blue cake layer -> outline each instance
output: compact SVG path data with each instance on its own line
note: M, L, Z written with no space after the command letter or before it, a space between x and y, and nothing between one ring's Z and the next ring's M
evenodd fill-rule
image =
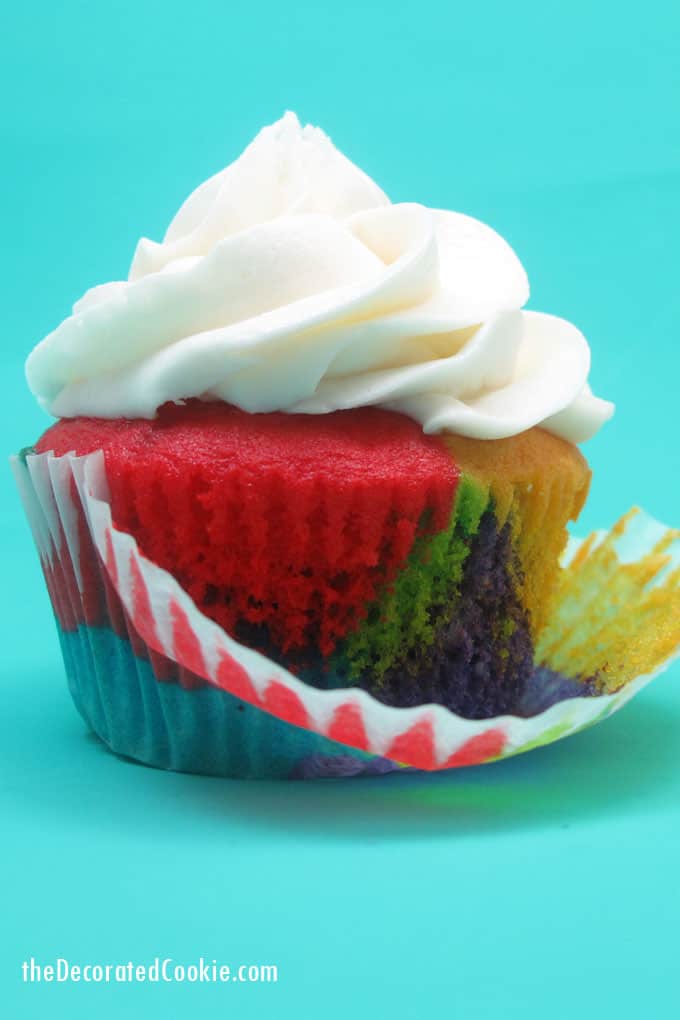
M188 690L175 683L157 680L148 662L135 656L130 643L107 628L81 626L76 632L58 629L72 698L89 727L116 753L162 769L243 778L302 778L320 775L353 775L389 771L399 766L287 723L225 692L209 686Z

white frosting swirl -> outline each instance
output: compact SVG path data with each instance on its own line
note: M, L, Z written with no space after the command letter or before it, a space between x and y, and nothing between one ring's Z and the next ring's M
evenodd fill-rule
M28 383L44 407L56 416L153 417L162 403L195 397L226 400L250 412L287 411L318 413L364 405L377 405L403 412L421 422L426 432L450 431L486 439L506 437L538 424L576 443L588 438L613 414L613 405L594 397L587 385L591 352L582 334L564 319L521 310L530 295L526 274L511 247L489 227L460 213L431 210L416 204L391 204L378 186L342 155L319 129L301 126L293 113L262 131L237 161L193 191L173 220L161 244L140 240L127 280L93 288L74 306L73 314L35 348L27 362Z

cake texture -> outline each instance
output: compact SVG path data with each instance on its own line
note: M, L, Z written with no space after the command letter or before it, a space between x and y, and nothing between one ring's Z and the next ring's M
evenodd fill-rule
M576 518L586 496L590 474L582 455L570 444L538 428L505 440L487 441L425 435L417 423L396 412L367 408L320 416L246 413L225 403L166 405L152 421L65 419L48 430L35 447L37 452L88 454L100 448L104 452L114 525L134 537L147 558L172 574L201 610L234 638L272 658L311 684L325 687L360 686L388 704L406 707L430 700L473 718L505 713L517 705L534 667L533 646L549 610L568 521Z
M679 651L680 535L639 512L629 512L609 531L571 544L560 572L555 604L535 650L538 664L512 714L475 721L428 703L409 709L391 707L355 687L321 691L298 679L278 664L230 638L223 629L202 613L173 577L142 555L134 538L113 526L108 482L102 451L79 457L27 451L12 460L14 472L36 543L57 619L70 690L85 723L115 752L158 767L246 778L374 775L407 766L429 770L473 765L533 749L591 725L615 712L657 675Z

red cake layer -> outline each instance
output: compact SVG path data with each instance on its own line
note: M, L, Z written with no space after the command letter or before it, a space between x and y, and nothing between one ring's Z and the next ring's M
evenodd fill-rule
M324 415L249 414L224 404L192 402L184 406L166 405L155 420L64 419L49 429L38 442L37 451L88 453L104 449L115 526L135 535L144 555L171 572L205 612L234 635L240 624L265 624L273 641L283 651L312 645L329 655L338 640L361 623L366 606L395 575L408 556L418 529L439 530L449 522L459 472L440 439L424 435L418 423L394 412L365 408Z

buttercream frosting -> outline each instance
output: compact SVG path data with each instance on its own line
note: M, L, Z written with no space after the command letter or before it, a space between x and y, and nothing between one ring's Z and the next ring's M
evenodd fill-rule
M575 443L590 438L613 413L613 405L594 396L587 383L591 350L580 331L564 319L523 309L530 295L527 276L515 252L493 229L468 216L412 203L392 204L378 186L336 149L324 133L289 114L262 131L236 161L198 187L181 206L161 243L140 239L127 279L89 289L67 318L35 348L27 360L27 379L39 402L54 416L153 417L162 403L196 398L226 400L248 411L322 413L364 405L376 405L402 412L420 421L426 432L450 431L484 439L503 438L539 425Z

